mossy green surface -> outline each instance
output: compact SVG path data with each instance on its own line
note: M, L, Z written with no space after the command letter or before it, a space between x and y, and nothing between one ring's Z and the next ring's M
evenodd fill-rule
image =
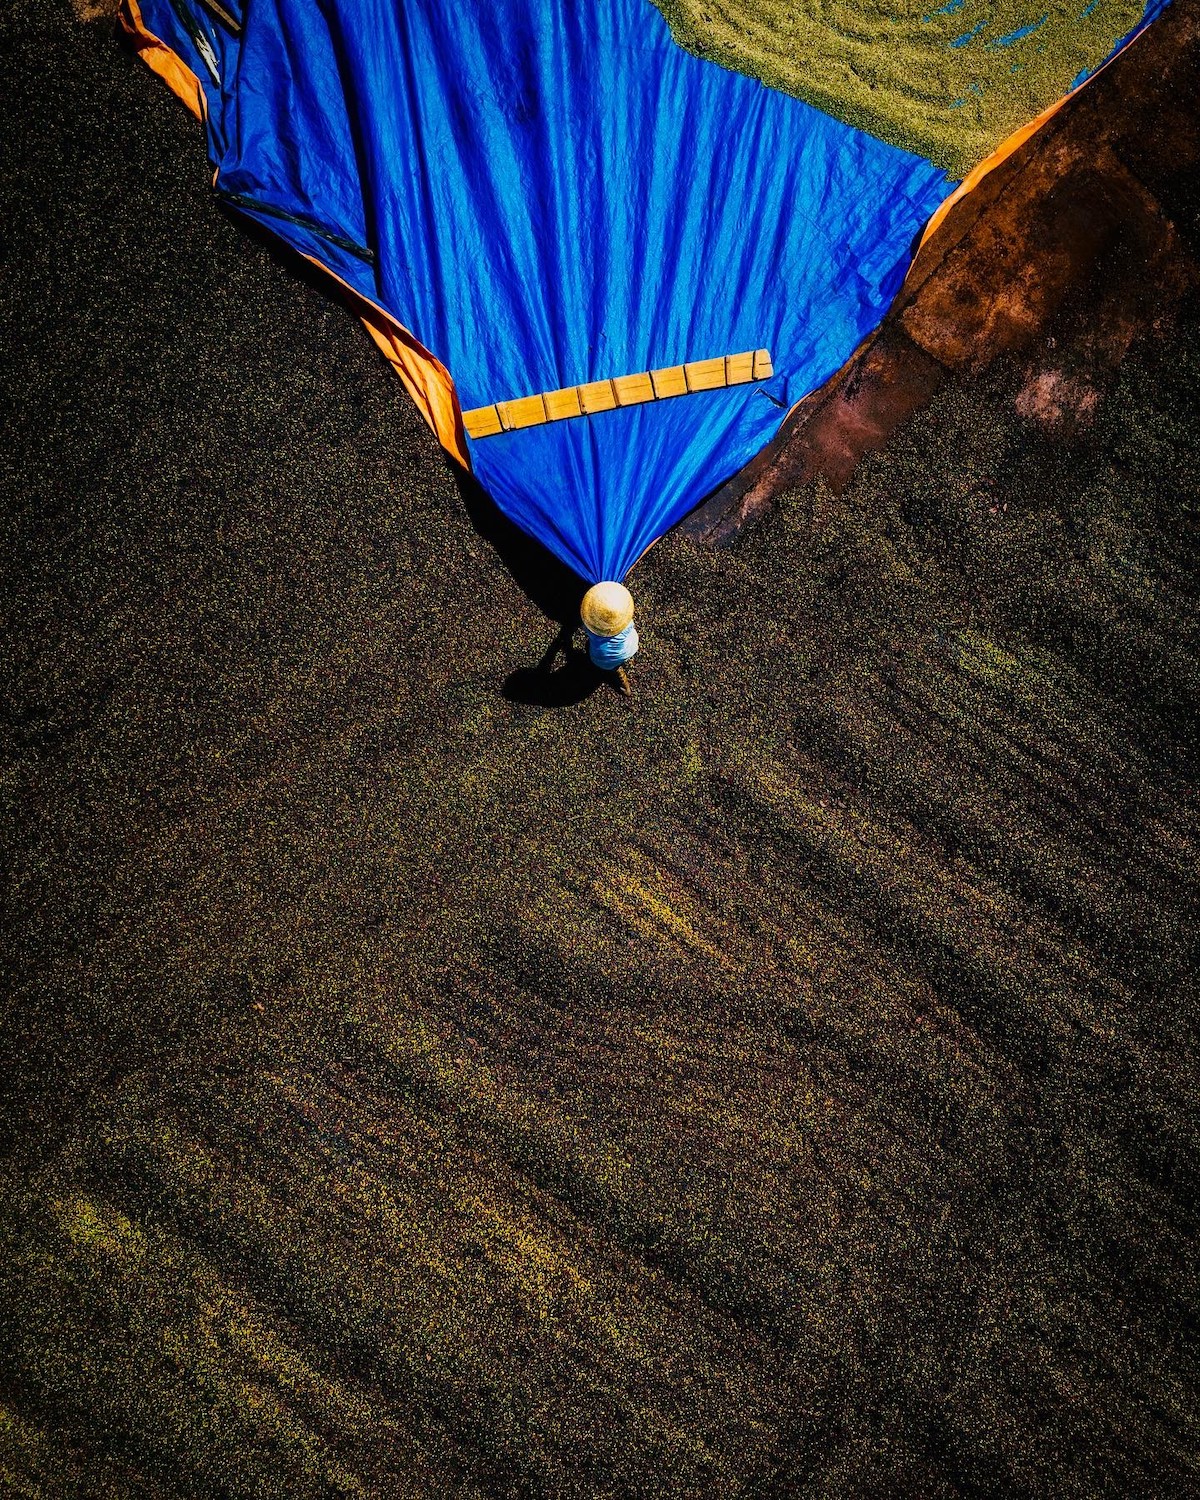
M2 834L8 878L0 1080L0 1489L29 1498L554 1496L1184 1496L1197 1488L1197 1161L1196 491L1196 323L1132 359L1085 434L1053 443L1014 415L1010 376L952 386L836 496L807 488L726 553L667 537L632 575L644 645L632 704L606 690L560 710L509 701L501 688L556 632L473 525L433 442L354 320L212 209L195 122L105 36L29 0L5 32L0 198L19 261L0 285L15 401L4 448Z
M1081 71L1095 68L1142 17L1143 0L1037 0L955 0L939 6L934 0L833 0L655 0L681 45L715 62L797 96L834 117L934 162L960 179L1012 133L1067 93Z

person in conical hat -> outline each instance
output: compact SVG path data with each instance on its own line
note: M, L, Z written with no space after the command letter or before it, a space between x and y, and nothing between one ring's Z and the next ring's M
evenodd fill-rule
M634 607L632 596L622 583L608 581L595 584L585 594L581 604L581 617L588 639L589 656L594 665L602 670L614 672L621 691L627 696L631 695L632 687L626 665L638 650L639 642L638 633L633 623Z

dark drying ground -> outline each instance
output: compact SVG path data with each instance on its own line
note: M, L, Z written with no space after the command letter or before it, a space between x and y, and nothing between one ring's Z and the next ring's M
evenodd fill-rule
M196 123L99 28L26 0L3 19L3 310L11 404L5 430L3 812L7 867L0 1261L0 1490L41 1497L1184 1496L1200 1487L1196 1346L1198 1177L1195 694L1200 685L1192 403L1200 376L1196 321L1136 348L1087 428L1053 441L1014 413L1012 371L952 383L836 496L810 486L725 553L668 537L635 573L645 645L632 706L605 689L562 709L515 701L558 626L550 612L578 598L537 554L486 540L434 444L354 320L212 205Z

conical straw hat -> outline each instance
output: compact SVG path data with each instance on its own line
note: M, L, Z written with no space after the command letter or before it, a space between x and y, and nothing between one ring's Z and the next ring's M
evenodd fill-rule
M634 606L631 594L622 584L615 582L602 582L594 585L586 592L581 605L581 616L584 626L594 635L608 637L617 635L629 625L634 615Z

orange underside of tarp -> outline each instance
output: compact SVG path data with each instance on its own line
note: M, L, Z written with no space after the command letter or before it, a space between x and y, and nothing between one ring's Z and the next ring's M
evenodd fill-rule
M408 393L444 448L465 467L471 468L460 404L451 377L443 365L405 328L382 309L362 298L328 267L313 257L304 257L347 290L366 329L402 381ZM146 27L137 0L122 0L119 14L122 25L142 60L151 68L199 119L204 119L204 94L198 78L176 54Z
M353 302L365 328L399 376L410 396L444 448L465 467L471 467L460 405L453 382L447 370L410 332L381 309L366 300L332 271L314 258L304 257L341 285Z
M393 322L382 313L365 314L360 312L364 326L404 384L410 396L446 450L468 469L471 465L459 403L453 383L447 371L403 326Z
M204 119L204 95L198 78L172 50L146 27L137 0L122 0L119 15L120 22L140 57L167 85L178 98L200 119Z

